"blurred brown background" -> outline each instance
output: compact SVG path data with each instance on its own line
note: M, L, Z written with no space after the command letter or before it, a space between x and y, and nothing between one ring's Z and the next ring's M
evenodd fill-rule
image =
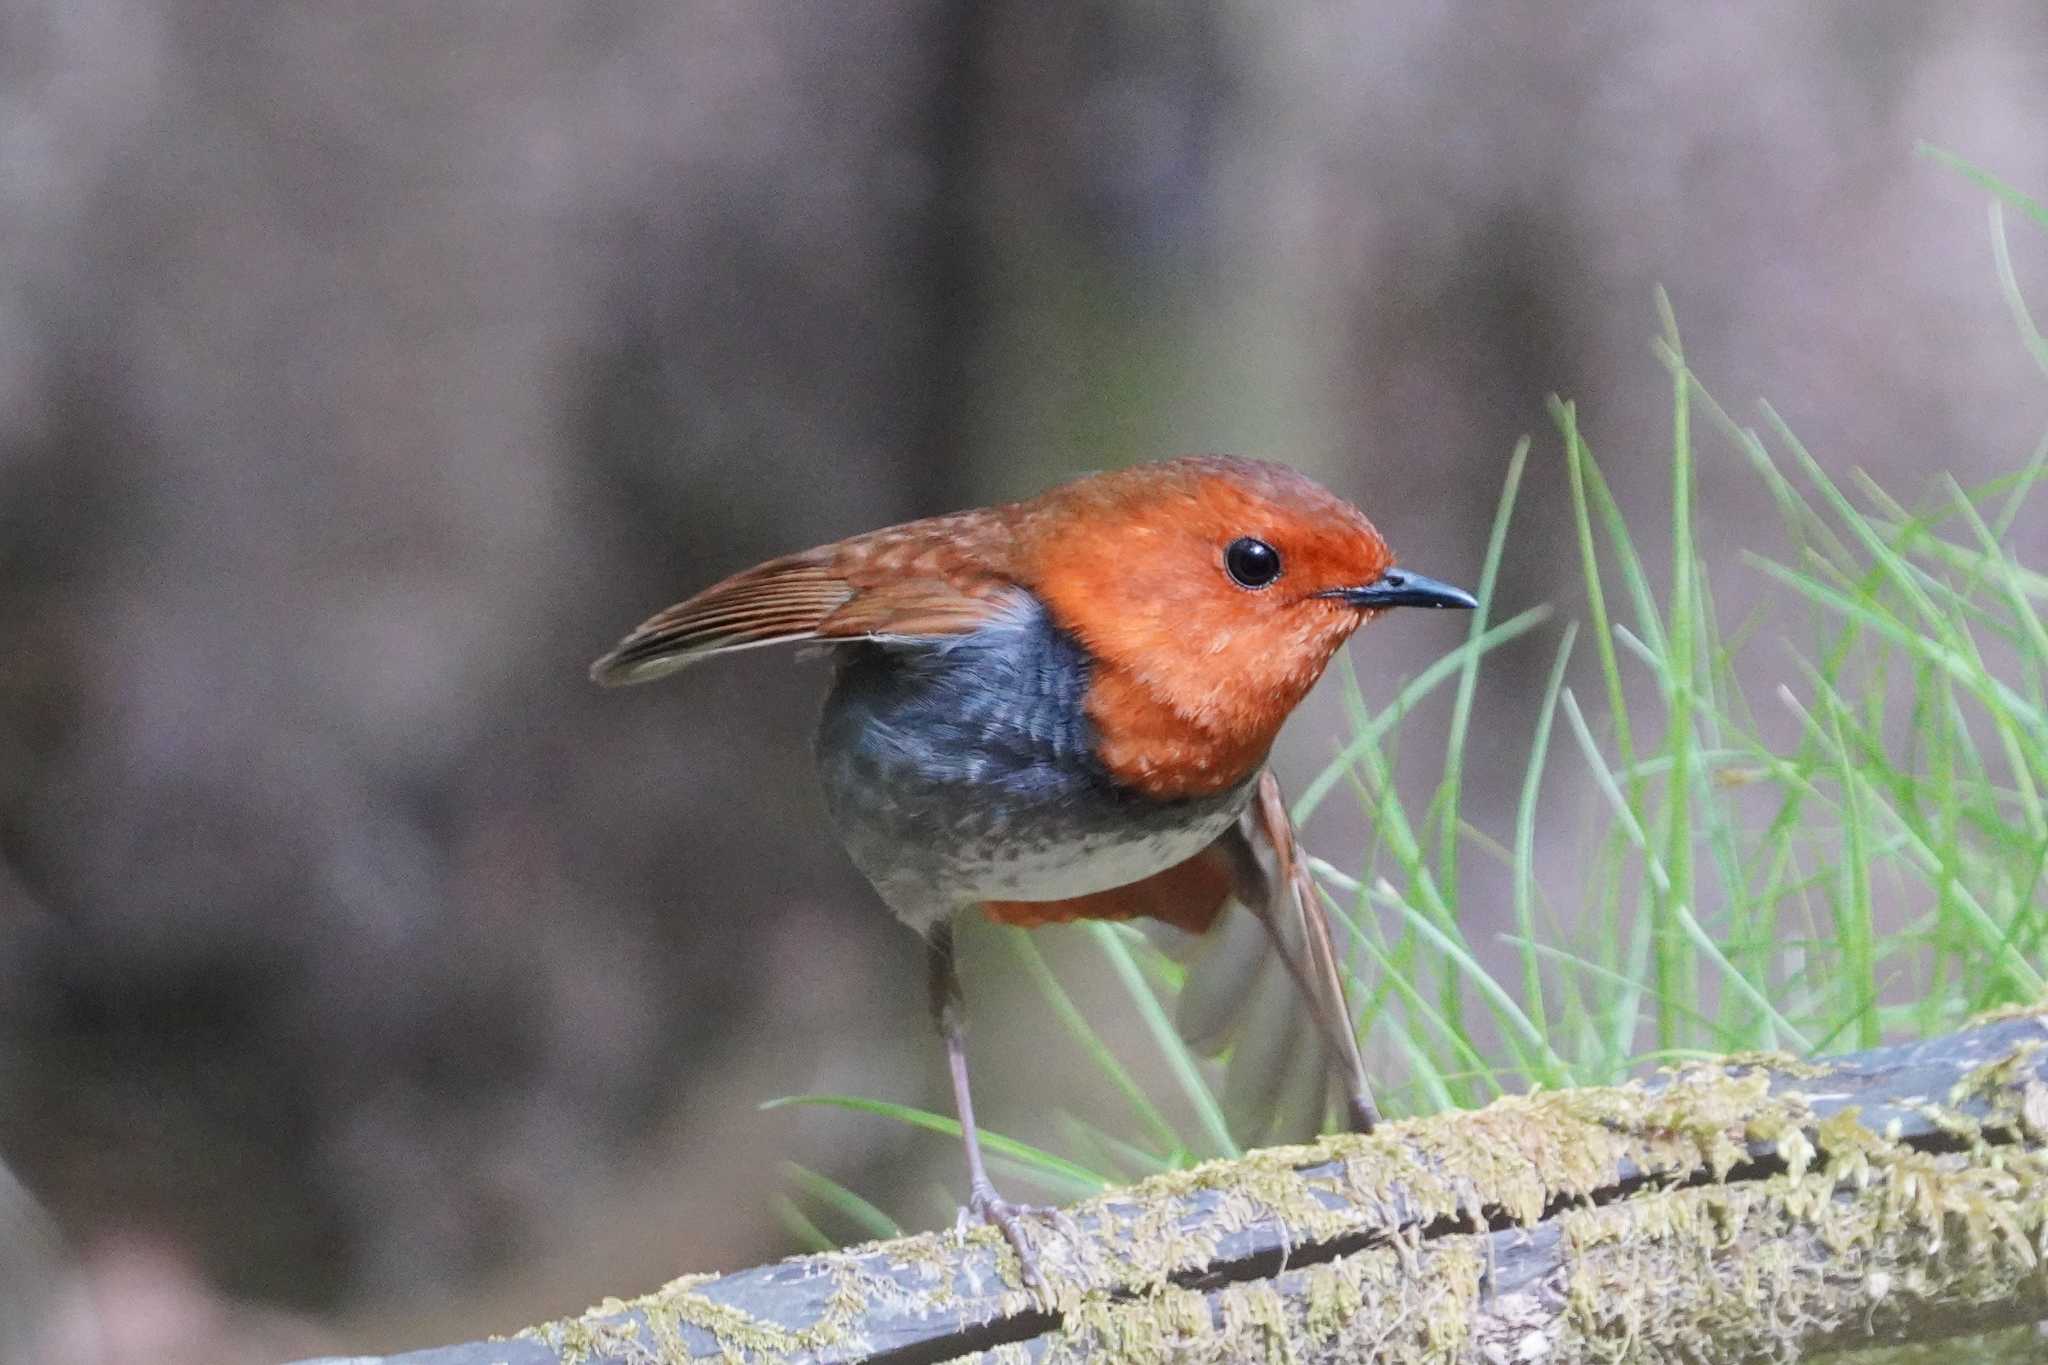
M1191 449L1286 457L1361 501L1415 567L1469 579L1514 438L1538 435L1502 606L1574 599L1565 499L1542 397L1575 393L1609 474L1652 526L1662 518L1667 382L1648 351L1654 283L1670 288L1696 366L1732 405L1767 392L1825 461L1916 493L1938 469L1981 478L2021 462L2043 418L1988 261L1981 193L1911 150L1923 138L2048 191L2048 9L2029 0L1234 4L461 4L0 0L0 1156L42 1207L0 1180L0 1359L256 1361L478 1334L790 1248L770 1209L792 1156L931 1223L958 1182L953 1145L844 1113L755 1109L772 1096L831 1089L945 1106L910 937L890 921L823 831L806 752L821 668L761 653L624 696L590 688L584 665L645 612L754 559L907 517L1029 492L1065 475ZM984 939L966 962L990 1124L1035 1136L1088 1082L1014 1064L1052 1024ZM1478 767L1517 775L1544 637L1500 658L1483 692ZM1729 596L1748 594L1736 547L1772 544L1760 491L1725 457L1702 475ZM1353 657L1381 687L1457 638L1425 621L1380 626ZM1327 695L1296 720L1277 763L1298 784L1340 730ZM1334 857L1362 833L1335 801L1314 837ZM2023 273L2048 259L2016 226Z

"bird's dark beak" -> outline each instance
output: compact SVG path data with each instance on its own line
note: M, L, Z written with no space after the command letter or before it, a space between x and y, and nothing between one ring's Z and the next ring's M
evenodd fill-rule
M1374 583L1363 586L1331 589L1317 595L1335 598L1358 608L1417 607L1475 609L1477 600L1468 592L1417 573L1399 569L1389 569Z

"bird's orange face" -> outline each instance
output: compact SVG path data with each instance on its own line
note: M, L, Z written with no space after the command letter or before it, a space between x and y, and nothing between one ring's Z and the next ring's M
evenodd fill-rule
M1060 625L1076 634L1097 662L1088 703L1104 761L1119 779L1159 798L1208 794L1233 786L1261 764L1280 725L1311 688L1340 644L1376 611L1392 605L1471 605L1457 590L1392 570L1392 551L1358 510L1289 468L1246 460L1201 456L1099 477L1054 493L1020 531L1028 581Z

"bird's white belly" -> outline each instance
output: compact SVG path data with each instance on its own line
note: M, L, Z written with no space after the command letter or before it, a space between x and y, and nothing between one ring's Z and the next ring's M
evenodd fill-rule
M1008 839L991 848L964 850L953 868L959 895L970 900L1057 901L1087 895L1140 881L1188 859L1215 841L1237 817L1238 807L1206 810L1184 825L1130 830L1097 828L1062 831L1040 840Z

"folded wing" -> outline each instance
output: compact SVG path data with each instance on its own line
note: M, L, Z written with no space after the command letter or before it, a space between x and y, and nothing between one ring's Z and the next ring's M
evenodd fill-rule
M969 512L904 524L774 560L736 574L649 618L591 667L593 680L609 686L651 681L707 657L765 645L811 641L936 638L972 632L997 614L1014 588L1001 570L1007 529L997 509Z

